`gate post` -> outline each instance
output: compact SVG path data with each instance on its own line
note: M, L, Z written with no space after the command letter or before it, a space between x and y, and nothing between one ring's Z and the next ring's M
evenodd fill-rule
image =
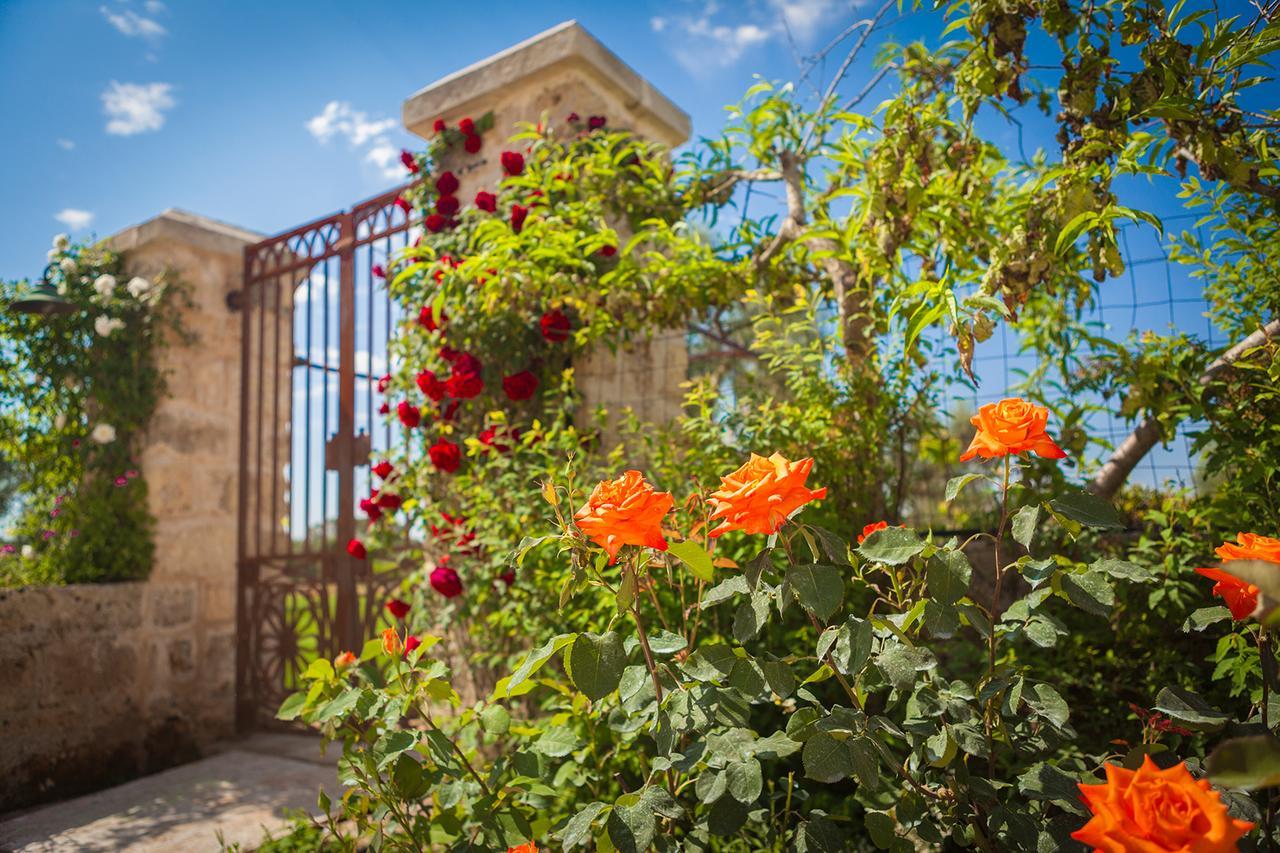
M339 218L339 288L339 389L337 433L335 437L338 478L335 566L335 582L337 594L336 633L339 650L359 649L364 641L359 636L355 576L360 564L345 551L347 542L355 535L355 508L354 497L355 469L355 266L354 257L356 237L353 215L348 211Z

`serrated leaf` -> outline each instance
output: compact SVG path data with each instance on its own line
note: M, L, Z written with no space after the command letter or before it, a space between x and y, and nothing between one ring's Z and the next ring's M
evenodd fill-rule
M701 609L706 609L737 595L748 594L750 590L747 579L741 574L732 576L706 591L699 605Z
M580 745L580 740L577 734L570 728L563 726L554 726L545 730L534 742L531 748L537 753L551 757L562 757L569 754Z
M1230 719L1228 715L1214 708L1199 695L1179 687L1170 686L1161 689L1156 698L1154 708L1190 729L1207 732L1221 729Z
M616 689L621 678L626 656L620 636L613 631L600 635L587 632L578 635L566 651L564 660L566 671L574 685L592 701L604 698Z
M668 552L684 562L697 577L705 582L711 582L714 577L714 570L711 557L702 546L691 540L680 542L673 542L668 544Z
M802 763L807 777L823 783L833 783L845 778L853 772L853 764L845 740L839 739L827 732L818 730L814 732L805 743L802 753Z
M299 692L291 695L284 700L277 712L276 717L281 720L292 720L297 718L307 703L307 694L303 692Z
M1148 568L1132 562L1112 559L1100 559L1091 564L1090 568L1097 571L1101 571L1115 578L1137 582L1153 580L1154 575Z
M1108 501L1084 491L1079 491L1054 499L1049 503L1052 509L1067 518L1086 526L1101 529L1124 529L1125 520Z
M1061 579L1062 587L1068 598L1074 605L1096 615L1107 616L1115 602L1114 590L1102 574L1098 572L1089 571L1081 574L1064 574Z
M938 552L927 561L926 576L929 593L936 600L943 604L950 605L958 601L967 594L972 572L972 567L966 555L961 550L944 550Z
M793 566L787 571L784 580L784 586L794 594L804 608L811 613L820 621L825 623L843 602L844 590L843 576L836 567L828 565L814 564Z
M914 530L908 528L890 527L872 532L858 547L858 551L865 559L889 565L900 565L905 563L924 549L925 543Z
M972 482L979 479L983 479L983 475L975 473L968 473L950 479L946 485L944 497L945 501L949 503L954 501L965 487Z
M1014 540L1029 550L1035 535L1039 518L1040 509L1038 505L1032 505L1022 506L1014 516L1011 523L1011 530Z

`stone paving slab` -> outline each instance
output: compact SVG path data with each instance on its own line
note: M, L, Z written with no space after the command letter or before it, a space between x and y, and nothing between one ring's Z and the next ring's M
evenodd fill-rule
M237 843L252 850L269 830L278 830L288 824L287 810L314 810L321 786L336 800L341 790L336 775L337 750L322 759L316 740L292 735L261 735L233 745L230 749L210 757L99 792L0 819L0 850L27 853L62 851L154 853L219 851L218 831L227 845Z

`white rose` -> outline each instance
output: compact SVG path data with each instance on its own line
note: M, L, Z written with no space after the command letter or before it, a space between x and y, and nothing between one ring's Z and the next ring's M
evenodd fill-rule
M90 435L91 440L96 443L103 445L108 444L114 441L116 437L116 431L114 427L109 424L101 423L95 426Z
M59 250L67 248L69 244L69 236L65 233L58 233L53 239L52 245L54 249L58 249Z
M101 336L108 337L116 331L124 326L124 322L117 318L109 318L105 314L95 319L94 324L95 331Z
M56 289L57 294L61 296L65 296L67 294L68 290L65 280L57 284Z
M49 262L55 261L61 254L60 250L56 249L50 249L47 253L47 258Z
M34 556L34 548L28 544L23 546L21 550L21 554L24 559L32 559Z
M60 269L65 273L69 274L74 272L78 268L75 259L68 257L64 257L59 263Z
M115 277L105 273L94 280L93 287L96 293L101 297L105 299L110 297L113 293L117 283Z
M140 277L134 277L128 282L127 287L128 292L136 299L140 298L150 290L152 285L147 279Z

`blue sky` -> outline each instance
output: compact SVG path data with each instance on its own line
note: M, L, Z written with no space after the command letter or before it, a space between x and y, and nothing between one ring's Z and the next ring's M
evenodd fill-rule
M756 74L785 80L796 76L797 54L811 53L851 20L853 4L836 0L755 0L751 2L499 2L455 4L396 2L199 2L184 0L0 0L0 111L10 129L0 140L0 171L5 203L0 209L0 277L38 276L51 234L106 235L174 206L270 234L327 213L395 184L401 176L389 154L416 141L398 126L401 100L437 78L570 18L575 18L693 116L695 133L714 133L723 121L723 106L739 99ZM328 107L332 131L326 139L307 128Z

